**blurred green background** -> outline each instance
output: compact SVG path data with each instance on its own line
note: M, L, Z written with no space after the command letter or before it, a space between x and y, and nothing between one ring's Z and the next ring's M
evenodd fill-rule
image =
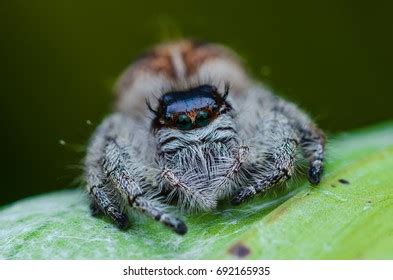
M329 132L344 131L392 118L393 90L393 26L391 1L263 1L79 1L4 1L0 2L1 146L1 182L0 205L33 194L77 185L75 181L81 173L81 162L84 146L95 125L110 111L113 98L111 88L117 76L145 48L165 39L182 36L223 43L233 48L242 56L253 75L269 84L280 94L298 103L315 117L322 128ZM89 119L93 125L86 124Z

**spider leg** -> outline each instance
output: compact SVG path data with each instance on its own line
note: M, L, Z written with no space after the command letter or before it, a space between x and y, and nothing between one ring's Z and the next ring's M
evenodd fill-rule
M249 150L249 149L247 146L243 145L239 147L235 157L235 159L233 163L229 169L226 175L227 178L233 178L239 171L241 167L241 166L245 161L247 157Z
M257 119L263 121L261 118L261 113L266 112L277 112L282 114L290 121L298 136L301 151L304 157L308 162L309 167L308 174L308 180L313 184L318 184L320 181L323 174L324 148L326 140L324 134L310 118L306 113L299 109L297 105L272 94L269 90L259 86L251 88L243 102L245 107L249 109L248 113L243 115L248 116L244 121Z
M93 217L97 217L102 215L103 214L104 214L102 210L100 208L98 204L93 200L90 203L90 208L91 214Z
M325 137L322 131L313 125L305 125L304 128L299 130L300 138L300 145L302 149L303 154L309 163L308 177L310 182L315 185L319 183L321 179L323 172L324 149L325 141Z
M295 128L300 139L300 145L303 156L306 158L309 164L308 177L310 183L317 184L320 182L323 172L324 151L325 141L326 139L324 134L311 119L294 104L279 98L276 98L274 102L274 110L278 111L285 115L292 123Z
M119 114L114 114L106 119L97 130L90 143L85 161L85 172L87 185L87 189L92 199L91 208L93 215L98 215L102 212L114 220L120 228L126 228L128 225L128 219L121 202L120 197L124 199L130 206L143 212L164 224L180 234L186 233L187 229L186 225L178 219L164 212L164 207L153 199L143 197L144 191L140 184L143 178L141 164L131 157L131 153L129 149L133 144L130 138L132 132L133 126L129 118ZM116 142L123 143L120 145Z
M139 174L132 174L134 170L138 172L138 167L136 166L134 167L131 162L131 157L129 153L123 148L126 144L120 146L117 142L115 138L107 137L107 143L104 150L103 167L104 171L109 179L113 184L115 188L119 191L124 200L130 204L134 201L136 197L142 195L143 191L142 187L140 186L138 178Z
M135 174L141 172L138 167L136 162L132 161L132 156L127 148L127 143L122 143L122 139L112 138L108 138L106 147L105 148L103 166L108 178L119 192L125 201L127 201L130 206L144 213L167 226L179 234L184 234L188 231L186 225L179 219L167 213L165 213L164 208L159 202L145 196L144 190L141 184L142 179L139 174Z
M90 194L94 199L101 210L107 215L114 220L121 229L125 229L128 227L129 221L127 216L126 213L122 212L120 206L112 202L109 197L106 193L103 185L99 186L93 186L90 190Z
M172 188L170 196L176 193L179 195L181 203L180 207L184 209L192 210L199 209L211 209L215 207L217 203L215 199L209 196L203 194L203 191L197 188L193 188L176 175L171 169L165 167L160 175L165 181Z
M245 145L240 145L234 155L234 158L228 167L225 173L225 176L219 177L217 183L214 187L215 192L218 197L223 197L223 194L230 195L235 190L236 186L241 185L245 178L242 178L240 173L243 163L246 161L249 154L249 147ZM231 187L234 189L229 190ZM236 182L233 185L232 182Z
M158 203L151 199L148 199L142 196L138 196L132 203L132 207L133 207L145 213L149 216L165 225L170 228L178 234L183 235L187 232L187 227L185 223L179 219L165 212L162 206Z
M128 224L128 218L125 212L121 208L120 203L111 197L110 192L104 183L105 179L105 175L101 167L101 161L105 144L104 138L102 136L108 128L110 121L108 120L102 124L93 137L88 149L85 161L85 173L88 193L92 199L90 208L91 208L92 215L97 215L103 213L110 217L121 229L127 228Z
M285 116L278 112L271 112L266 114L260 123L256 126L256 135L257 159L252 168L249 172L254 175L250 185L241 189L232 200L232 204L237 205L243 202L249 198L257 194L265 191L276 185L284 182L290 178L294 170L296 153L299 141L298 136L291 123Z

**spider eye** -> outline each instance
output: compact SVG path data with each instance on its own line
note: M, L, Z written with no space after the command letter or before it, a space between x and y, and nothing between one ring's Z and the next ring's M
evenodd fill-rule
M177 119L176 123L177 127L178 128L182 130L187 130L191 128L192 126L192 122L190 118L185 114L180 114Z
M197 114L196 118L195 122L196 120L197 125L203 127L201 126L206 126L209 122L209 113L205 111L199 111Z

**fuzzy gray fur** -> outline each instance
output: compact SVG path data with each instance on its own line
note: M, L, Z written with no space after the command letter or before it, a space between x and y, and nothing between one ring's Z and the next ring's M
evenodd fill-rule
M167 204L175 203L182 211L207 211L215 208L219 200L232 198L232 204L238 204L257 194L265 191L288 180L294 173L298 160L299 149L309 165L309 179L311 183L318 184L323 171L324 143L324 135L303 111L295 105L272 94L260 84L252 82L246 87L242 87L241 93L231 95L229 100L235 109L221 115L207 126L187 131L168 128L162 128L154 132L149 130L149 118L138 118L125 112L113 113L97 129L89 145L85 162L85 173L88 190L92 198L92 208L94 213L102 212L109 216L123 229L128 223L125 207L129 206L143 212L173 229L177 233L184 234L187 230L186 225L180 220L170 214Z

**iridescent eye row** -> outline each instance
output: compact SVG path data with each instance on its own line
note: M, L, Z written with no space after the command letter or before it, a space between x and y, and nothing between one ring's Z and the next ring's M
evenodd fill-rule
M155 117L152 122L152 128L155 130L165 127L182 130L192 130L190 129L205 127L215 120L218 116L227 112L232 109L231 105L226 101L229 89L229 85L225 85L225 93L221 95L215 86L205 84L200 86L182 91L173 91L163 94L158 100L158 105L157 109L153 109L149 101L146 102L149 110L155 115Z
M210 116L209 112L205 111L199 111L196 116L195 119L194 123L193 122L191 118L186 114L182 113L177 116L176 125L177 128L183 130L188 130L192 128L195 122L196 127L202 127L208 125L210 122Z

